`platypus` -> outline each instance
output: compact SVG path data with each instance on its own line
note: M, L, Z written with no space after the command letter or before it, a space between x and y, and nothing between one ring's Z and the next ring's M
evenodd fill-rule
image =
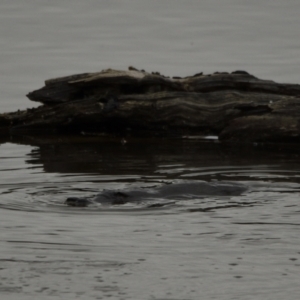
M69 197L64 203L70 206L84 207L94 202L109 205L121 205L130 202L140 202L146 200L162 200L166 199L171 200L176 200L191 199L199 197L212 196L233 196L242 194L247 189L244 185L236 183L226 182L217 182L193 181L177 180L170 183L154 187L133 188L129 188L117 190L105 190L93 197L89 198L85 198Z

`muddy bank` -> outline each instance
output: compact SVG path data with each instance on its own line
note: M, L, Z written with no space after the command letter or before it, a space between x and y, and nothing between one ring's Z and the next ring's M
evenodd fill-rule
M98 73L87 73L58 78L45 81L45 86L28 94L30 100L42 103L41 107L0 115L0 134L5 135L69 134L92 135L144 136L183 137L181 136L211 134L218 135L221 141L238 142L298 142L300 134L300 84L282 84L269 80L262 80L244 71L226 72L204 75L200 73L183 78L179 77L170 78L157 73L150 73L130 67L128 71L104 70Z

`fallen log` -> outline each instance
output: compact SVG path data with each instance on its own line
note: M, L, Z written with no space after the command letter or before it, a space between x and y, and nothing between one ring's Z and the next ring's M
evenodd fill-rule
M0 115L0 126L2 134L27 134L52 133L111 134L141 136L176 136L210 134L218 135L221 141L263 142L268 141L297 141L300 136L300 129L298 124L300 119L300 85L294 84L281 84L268 80L261 80L243 71L238 71L230 73L217 73L210 75L198 74L184 78L176 77L171 78L155 73L149 73L130 67L128 71L118 71L109 69L98 73L87 73L47 80L44 87L27 95L30 100L40 102L44 105L37 108L13 113Z

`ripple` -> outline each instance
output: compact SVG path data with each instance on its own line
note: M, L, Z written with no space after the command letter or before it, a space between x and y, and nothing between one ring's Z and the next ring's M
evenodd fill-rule
M254 161L238 163L235 157L226 160L213 151L209 159L197 154L200 149L190 152L190 148L165 146L160 149L151 149L153 154L145 153L137 158L135 148L120 149L110 157L113 148L107 147L103 152L89 145L56 147L54 152L40 148L32 152L29 146L18 149L18 145L9 145L2 157L7 153L5 165L0 165L1 178L0 189L0 207L2 230L0 234L1 253L0 257L1 265L0 272L3 288L0 293L22 294L27 293L57 298L71 290L73 298L84 297L88 289L96 298L99 292L105 294L105 299L111 296L115 298L127 297L127 287L140 291L140 296L146 288L164 291L166 286L172 285L172 292L180 293L178 286L182 287L182 282L189 282L189 286L193 288L205 280L205 287L217 284L226 290L228 282L233 283L247 281L242 286L242 290L249 285L255 290L262 282L282 282L282 278L295 278L290 283L297 282L299 251L298 233L299 229L299 199L300 187L298 165L293 161L278 162L277 158L267 164ZM172 200L163 198L152 204L165 204L150 207L150 202L144 201L117 206L94 204L85 208L67 207L63 202L69 197L90 197L105 189L114 190L155 186L184 180L203 181L218 185L227 182L247 186L247 191L237 195L201 195ZM15 156L9 153L18 152Z
M50 147L51 151L56 148L55 157L47 149L47 161L43 157L44 150L36 147L24 146L9 143L1 145L3 163L0 167L2 178L0 189L1 209L37 212L90 213L94 211L128 211L149 209L153 213L158 213L162 210L168 209L174 212L179 212L183 209L189 211L207 212L237 207L244 208L255 205L261 205L261 202L251 201L247 198L253 197L255 192L265 196L265 201L274 201L274 194L270 199L270 192L276 193L275 198L281 193L299 193L298 179L300 175L297 168L286 169L286 164L277 164L207 165L201 156L195 156L192 167L189 156L176 157L177 163L171 156L167 156L163 159L154 152L151 161L156 162L152 165L147 165L145 159L141 157L132 160L128 158L134 156L127 148L124 154L124 148L119 148L118 158L120 165L111 164L112 167L108 173L99 173L99 165L95 163L95 169L91 169L91 160L104 161L96 156L103 157L103 153L84 145L77 150L76 146ZM229 181L243 184L248 187L248 192L243 195L241 199L237 197L195 197L186 201L177 201L169 203L171 199L160 199L158 203L151 204L144 202L119 206L106 206L94 204L86 208L79 210L65 207L64 202L68 197L91 197L105 189L121 189L129 187L144 187L159 183L171 183L177 178L220 182ZM45 167L51 160L55 161L55 166L59 166L56 162L63 154L65 158L63 172L45 171ZM73 165L77 165L78 159L89 161L89 172L79 172ZM147 174L140 173L140 166L148 166ZM123 173L123 168L130 170L129 174ZM71 156L66 155L65 151L72 152ZM28 161L28 156L34 158ZM167 149L162 148L163 154ZM104 165L110 164L107 160ZM219 162L218 155L215 160ZM180 153L180 147L176 147ZM75 151L79 151L79 157Z

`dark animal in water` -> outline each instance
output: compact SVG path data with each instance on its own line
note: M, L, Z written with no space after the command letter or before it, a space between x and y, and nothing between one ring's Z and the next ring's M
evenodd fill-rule
M178 180L171 183L162 185L157 187L135 188L129 188L121 190L104 190L93 198L85 198L69 197L64 203L70 206L83 207L87 206L93 202L110 205L121 205L130 202L139 202L147 200L176 200L191 199L199 197L212 196L233 196L242 194L247 189L244 185L235 183L225 182L186 181L182 180Z

